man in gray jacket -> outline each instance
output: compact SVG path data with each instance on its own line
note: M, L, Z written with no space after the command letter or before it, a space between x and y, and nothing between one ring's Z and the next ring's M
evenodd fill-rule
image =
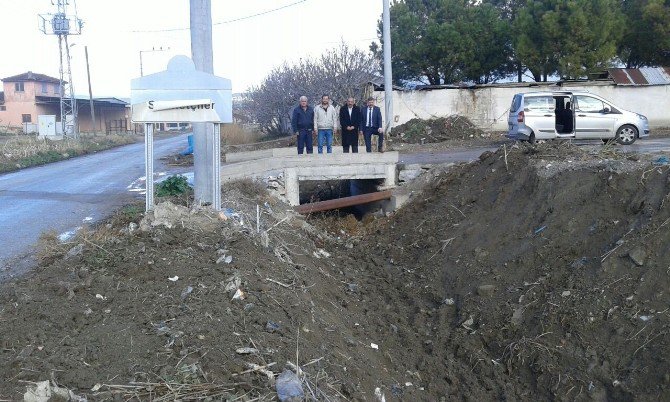
M314 108L314 128L318 133L317 137L318 151L319 155L323 153L323 145L327 144L327 153L332 153L333 136L335 131L337 131L337 113L334 107L330 103L329 95L323 95L320 104Z

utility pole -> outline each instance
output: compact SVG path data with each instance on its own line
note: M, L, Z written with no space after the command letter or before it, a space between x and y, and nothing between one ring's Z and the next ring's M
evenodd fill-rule
M95 132L97 127L96 122L94 107L94 104L92 95L91 80L90 75L89 62L87 46L85 46L85 54L87 74L88 84L89 96L91 115L93 132Z
M220 183L214 183L219 179L214 177L214 173L209 167L214 165L214 158L220 158L220 154L213 155L220 144L214 143L220 140L216 138L212 124L203 123L193 123L194 145L194 194L196 203L201 205L214 203L214 191L220 191ZM196 69L213 75L213 56L212 33L211 0L190 0L190 25L192 58Z
M383 46L384 68L385 107L386 122L384 132L389 133L394 117L393 114L393 105L392 78L391 47L390 22L390 7L389 0L383 0Z
M74 93L71 70L70 55L70 46L68 43L68 35L80 35L83 24L82 20L77 17L76 4L73 0L75 10L73 15L67 15L67 7L70 3L70 0L52 0L52 5L57 5L57 12L54 14L39 14L39 29L44 33L50 35L56 35L58 39L60 63L59 71L60 111L62 135L66 136L72 134L75 138L78 137L77 104Z

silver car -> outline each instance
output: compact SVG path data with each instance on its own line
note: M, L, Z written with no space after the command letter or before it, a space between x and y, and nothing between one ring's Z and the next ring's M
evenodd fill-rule
M634 143L637 138L648 137L650 132L647 118L640 114L622 109L604 98L585 91L553 91L549 92L530 92L516 94L513 99L508 119L508 130L507 137L512 139L532 142L542 139L556 139L560 138L616 140L619 144L628 145Z

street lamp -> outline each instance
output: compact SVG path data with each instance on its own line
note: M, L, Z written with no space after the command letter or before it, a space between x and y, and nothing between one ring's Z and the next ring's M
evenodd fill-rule
M170 47L165 48L164 50L162 46L157 49L155 47L151 47L153 48L149 50L141 50L139 51L140 61L140 71L142 77L143 75L143 64L142 53L152 52L156 52L170 50Z

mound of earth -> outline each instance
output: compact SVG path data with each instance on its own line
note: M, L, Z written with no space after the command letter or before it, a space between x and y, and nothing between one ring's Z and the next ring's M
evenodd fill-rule
M487 138L491 136L475 126L467 117L459 115L453 115L445 118L438 118L426 120L416 118L394 128L391 134L391 139L398 142L417 144L430 143L436 143L451 140L464 140L474 138Z
M590 154L564 143L507 148L482 155L478 161L418 177L424 183L407 205L392 216L358 223L360 230L328 232L321 226L334 218L301 217L250 181L226 187L223 197L225 210L220 214L163 203L154 214L121 214L94 233L84 233L68 245L48 244L55 257L27 276L2 286L0 293L0 399L19 400L30 383L48 380L90 400L168 399L275 400L279 373L298 375L305 397L318 400L419 401L484 400L670 400L669 350L670 310L670 245L669 167L655 165L648 159L610 153Z

